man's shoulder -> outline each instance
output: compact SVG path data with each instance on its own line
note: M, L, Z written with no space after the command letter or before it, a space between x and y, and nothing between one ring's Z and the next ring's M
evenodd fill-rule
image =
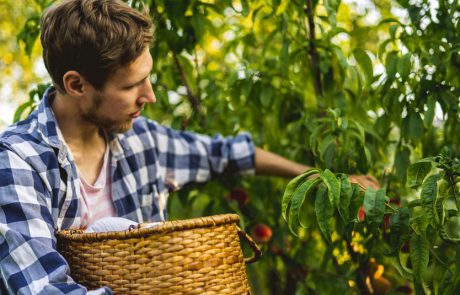
M0 134L0 148L1 146L0 152L7 150L14 152L23 158L42 154L50 150L50 147L45 144L40 135L38 129L38 123L35 115L33 114L25 119L9 126Z
M32 115L27 118L23 120L8 126L4 131L0 133L0 143L4 144L9 146L10 145L26 141L32 141L39 142L36 135L37 129L37 121L35 116Z

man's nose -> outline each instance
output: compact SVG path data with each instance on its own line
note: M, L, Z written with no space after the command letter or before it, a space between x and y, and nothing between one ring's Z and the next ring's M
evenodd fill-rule
M146 82L145 82L141 92L140 95L139 99L142 104L145 103L152 103L156 102L156 97L153 91L152 85L149 79L146 79Z

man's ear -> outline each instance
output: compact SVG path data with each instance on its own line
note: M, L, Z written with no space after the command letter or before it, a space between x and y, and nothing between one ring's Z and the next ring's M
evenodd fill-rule
M63 76L63 83L64 89L66 93L72 96L84 96L86 91L87 91L88 82L86 80L81 74L76 71L67 71Z

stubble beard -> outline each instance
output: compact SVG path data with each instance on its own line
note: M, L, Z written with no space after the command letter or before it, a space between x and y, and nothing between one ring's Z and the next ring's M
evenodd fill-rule
M127 120L123 122L111 119L104 115L101 109L102 97L99 95L95 95L93 105L87 112L82 115L82 118L88 122L110 133L124 133L131 129L132 125L132 120Z

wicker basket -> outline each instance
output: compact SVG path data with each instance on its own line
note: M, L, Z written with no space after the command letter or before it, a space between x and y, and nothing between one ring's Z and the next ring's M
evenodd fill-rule
M109 286L115 294L239 294L251 294L246 275L245 264L258 260L261 254L260 250L248 235L238 228L239 216L234 214L225 214L179 221L166 221L155 227L133 229L121 232L85 233L81 230L65 230L57 232L58 250L66 259L70 265L71 275L77 282L91 289ZM245 239L254 252L252 257L244 258L240 245L240 237Z

